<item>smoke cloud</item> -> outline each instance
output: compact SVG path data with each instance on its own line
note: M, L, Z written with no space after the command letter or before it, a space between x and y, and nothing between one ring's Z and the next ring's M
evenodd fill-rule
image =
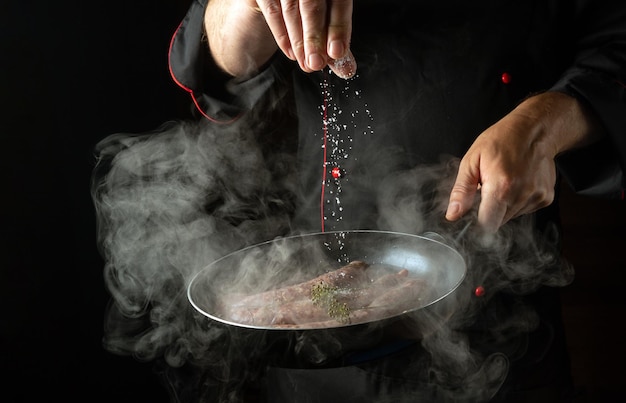
M221 336L197 328L186 297L186 287L192 275L212 261L240 247L274 237L288 230L291 199L289 185L284 173L291 172L289 155L266 156L249 129L234 125L228 132L212 130L202 124L170 123L151 133L139 134L117 134L104 139L97 147L98 162L93 178L92 193L98 219L98 242L106 262L104 277L113 300L106 316L104 345L108 350L121 354L131 354L142 360L152 360L162 356L170 366L181 366L188 360L201 359L212 340Z
M279 350L285 346L271 344L271 332L240 332L214 322L195 311L187 301L187 287L194 275L216 259L246 246L296 232L290 227L297 193L294 155L289 150L267 146L266 137L243 120L226 128L202 122L171 122L151 133L111 135L96 146L98 163L93 175L92 194L97 213L99 246L105 259L104 278L112 299L105 318L104 346L108 351L157 363L171 392L172 401L248 401L246 390L263 390L264 349L254 348L269 341L270 348ZM573 271L559 260L559 241L556 229L546 229L539 235L531 216L509 222L495 237L485 238L473 223L474 211L455 224L443 220L448 195L459 163L455 158L443 158L440 163L393 174L380 189L373 189L380 207L379 229L426 235L454 246L466 260L468 268L466 280L446 301L454 310L443 327L423 338L420 345L428 358L407 363L403 373L423 385L423 397L437 396L438 401L476 402L489 399L506 378L509 362L504 352L478 353L469 341L474 330L495 344L510 347L514 337L537 327L537 314L521 304L504 313L486 310L497 325L486 331L471 328L492 297L501 291L512 297L529 293L542 285L563 286L572 280ZM290 347L310 355L312 361L325 359L317 347L324 343L339 343L337 339L303 333ZM400 397L390 391L385 397L397 402L416 395ZM473 291L476 286L485 287L485 296L476 297ZM425 325L423 316L414 326Z

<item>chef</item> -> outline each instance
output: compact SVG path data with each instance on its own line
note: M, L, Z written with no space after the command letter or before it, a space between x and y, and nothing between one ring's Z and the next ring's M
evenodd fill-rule
M295 143L300 181L293 227L302 231L358 229L389 229L415 233L427 230L429 220L451 224L471 216L486 239L519 218L529 217L541 232L558 226L558 183L562 177L579 193L604 197L623 197L626 162L626 3L591 0L458 1L384 0L339 1L215 0L195 0L171 41L170 57L171 76L190 95L200 118L218 127L228 127L242 120L259 121L259 129L287 121L284 144ZM457 401L568 401L572 395L556 288L542 287L527 295L492 295L476 323L487 328L495 326L491 312L520 301L533 307L541 319L536 327L498 346L496 341L487 349L502 350L511 367L505 380L488 396L471 395ZM333 390L333 397L375 400L396 387L407 397L412 387L396 386L411 377L398 371L403 358L422 355L419 345L403 351L401 360L392 354L356 368L346 367L350 375L325 388L316 383L316 376L293 377L288 385L273 388L286 395L297 390L313 401L326 401L325 389ZM419 167L436 165L452 160L444 202L433 196L427 220L393 220L397 205L384 203L386 193L397 191L398 179L420 174ZM444 401L452 394L430 390L435 401ZM418 396L424 385L416 382L412 396ZM429 194L433 185L414 189ZM349 385L343 396L340 385Z

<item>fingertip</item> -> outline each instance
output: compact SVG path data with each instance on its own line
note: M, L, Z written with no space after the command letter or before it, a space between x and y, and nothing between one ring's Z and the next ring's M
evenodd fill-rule
M455 221L460 218L461 214L461 204L457 201L451 201L448 206L445 216L446 219L450 221Z
M333 59L340 59L344 57L346 53L346 47L343 41L337 39L330 41L330 42L328 46L328 55Z
M322 69L323 69L326 64L325 60L324 59L321 54L316 53L315 53L308 55L306 63L308 68L313 71L318 71Z

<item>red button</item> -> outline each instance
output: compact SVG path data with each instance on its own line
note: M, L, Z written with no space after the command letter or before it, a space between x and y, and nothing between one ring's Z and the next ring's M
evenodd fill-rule
M503 72L501 76L501 80L504 84L508 84L510 83L512 79L511 75L507 72Z
M338 167L333 167L331 171L333 178L337 179L341 177L342 176L341 169Z

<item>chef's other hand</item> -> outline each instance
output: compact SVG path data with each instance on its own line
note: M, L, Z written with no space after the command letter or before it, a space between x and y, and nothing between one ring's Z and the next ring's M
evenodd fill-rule
M257 0L252 2L257 9L261 11L267 23L278 46L287 57L298 62L301 69L306 72L318 71L328 66L339 76L343 78L352 77L356 71L356 62L349 48L352 28L352 18L353 0Z
M547 92L527 99L511 112L478 136L461 161L455 183L451 191L446 217L450 221L457 220L471 209L476 193L480 191L477 222L486 232L495 232L501 226L513 218L533 212L553 203L556 178L555 157L561 152L588 144L600 136L601 130L594 116L575 99L567 95L554 92Z

